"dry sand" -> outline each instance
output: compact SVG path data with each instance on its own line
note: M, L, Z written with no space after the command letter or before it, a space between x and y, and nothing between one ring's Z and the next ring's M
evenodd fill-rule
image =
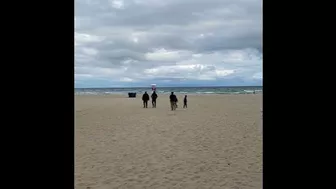
M179 101L179 108L175 111L170 111L168 96L164 95L159 95L156 109L151 108L151 102L147 110L142 107L141 97L133 99L122 96L75 96L75 188L80 189L147 188L151 189L170 188L192 189L213 188L233 188L246 189L262 188L262 134L261 117L262 95L189 95L188 109L182 109L182 95L178 95Z

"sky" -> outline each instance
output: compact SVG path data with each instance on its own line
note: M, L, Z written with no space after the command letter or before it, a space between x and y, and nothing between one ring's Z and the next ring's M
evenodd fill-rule
M160 86L262 86L262 0L256 0L75 0L75 88L96 87L124 87L149 86L154 83Z

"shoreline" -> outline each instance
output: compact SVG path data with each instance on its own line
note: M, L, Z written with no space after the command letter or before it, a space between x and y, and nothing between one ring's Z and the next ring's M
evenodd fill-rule
M231 93L227 94L223 93L188 93L174 93L175 95L182 96L186 95L191 96L238 96L236 95L245 96L249 96L253 95L256 96L260 96L264 95L262 93L250 94L249 93L245 94L238 94ZM77 97L82 96L96 96L94 97L105 96L103 97L109 96L113 97L114 96L124 96L128 98L128 94L119 94L116 93L112 94L75 94L73 95ZM167 93L156 93L159 95L168 96L171 94ZM135 98L138 98L144 93L137 93L137 97ZM150 92L149 94L151 94Z

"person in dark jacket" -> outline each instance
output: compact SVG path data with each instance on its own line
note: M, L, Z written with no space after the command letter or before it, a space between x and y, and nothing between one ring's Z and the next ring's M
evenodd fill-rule
M145 92L142 97L144 108L147 108L148 107L148 103L149 99L150 99L148 94L146 93L148 92Z
M176 94L175 96L174 92L171 92L171 95L169 96L170 100L171 108L172 112L174 110L176 110L177 104L176 104L178 100L177 99Z
M184 103L183 108L187 108L187 95L185 95L184 99Z
M152 100L152 107L155 108L156 108L156 100L158 97L158 96L155 91L154 91L151 96Z

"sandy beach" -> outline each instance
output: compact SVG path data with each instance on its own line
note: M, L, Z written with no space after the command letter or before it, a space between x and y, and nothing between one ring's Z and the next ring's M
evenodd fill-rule
M262 189L262 132L261 119L262 95L188 95L188 109L182 109L183 95L178 95L179 101L177 111L171 111L168 96L159 94L157 101L157 108L151 108L151 102L147 110L142 107L141 95L134 99L119 95L99 96L75 96L75 189L104 189L125 188L169 189L173 188L188 189L219 188L238 189Z

